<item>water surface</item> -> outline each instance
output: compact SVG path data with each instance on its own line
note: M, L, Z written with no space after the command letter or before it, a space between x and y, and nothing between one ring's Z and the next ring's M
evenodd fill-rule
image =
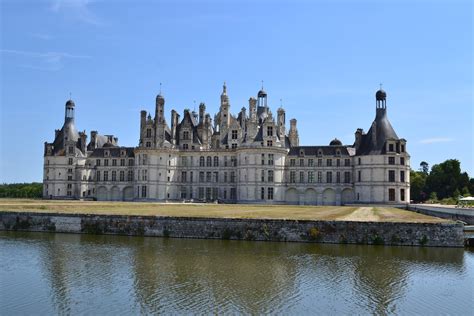
M431 248L260 242L182 239L37 233L0 232L0 314L88 314L213 313L354 314L470 314L474 305L474 253L458 248Z

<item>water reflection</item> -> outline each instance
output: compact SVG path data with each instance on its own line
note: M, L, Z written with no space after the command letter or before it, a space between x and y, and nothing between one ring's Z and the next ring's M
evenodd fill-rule
M35 285L48 291L47 301L41 303L45 312L68 314L74 313L107 314L140 313L144 314L169 312L176 313L297 313L301 314L328 313L366 313L385 314L427 311L413 306L418 305L438 313L442 311L460 313L468 311L472 302L474 255L462 249L308 244L149 238L109 236L0 232L0 251L14 257L0 257L0 268L22 260L22 253L28 251L32 255L29 267L40 276ZM24 289L21 272L11 279L2 268L0 279L6 283L0 288L0 304L8 314L36 312L24 301L31 298L18 296ZM457 298L446 303L440 288L448 288ZM417 285L423 279L427 286L423 293ZM12 270L22 271L27 268L20 265Z

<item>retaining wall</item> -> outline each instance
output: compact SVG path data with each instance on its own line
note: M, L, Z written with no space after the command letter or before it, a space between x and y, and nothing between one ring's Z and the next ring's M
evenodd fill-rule
M0 230L104 234L190 238L274 241L366 244L375 244L415 246L463 247L463 225L459 223L404 223L382 222L326 221L250 219L197 218L179 217L94 215L17 212L0 212Z
M474 225L474 209L453 208L451 207L436 206L419 204L410 204L407 208L412 211L427 215L446 219L455 220L459 220L465 223L470 225Z

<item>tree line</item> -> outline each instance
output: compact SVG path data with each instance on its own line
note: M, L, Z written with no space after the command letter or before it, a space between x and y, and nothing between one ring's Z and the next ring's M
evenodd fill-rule
M28 183L0 184L0 198L42 198L43 184L34 182L32 183Z
M434 202L440 202L448 204L454 204L460 196L474 196L474 178L470 178L467 172L461 172L460 163L457 159L449 159L441 163L433 165L430 171L428 162L421 161L419 171L411 170L410 175L410 182L411 186L410 191L412 200L416 202L423 202L427 201Z

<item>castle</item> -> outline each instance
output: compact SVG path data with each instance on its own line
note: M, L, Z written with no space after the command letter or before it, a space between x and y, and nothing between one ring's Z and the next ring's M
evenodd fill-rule
M101 135L96 131L91 131L89 143L85 132L78 132L75 125L75 102L67 100L65 107L65 119L62 129L56 130L53 143L44 143L44 199L84 199L136 201L218 201L228 203L294 204L315 205L341 205L355 203L371 203L404 204L410 201L409 156L406 150L406 140L397 136L387 117L386 93L381 89L376 92L376 116L367 134L360 128L356 130L354 144L345 146L337 139L332 140L329 145L313 146L300 146L296 119L291 119L287 131L285 109L279 108L274 116L267 103L267 93L262 89L258 91L257 98L250 97L247 111L244 106L236 116L231 113L229 97L225 83L221 94L219 111L212 119L203 102L199 106L199 113L185 109L182 117L175 110L171 111L170 126L165 119L165 99L160 93L156 98L154 117L145 111L140 112L140 139L137 147L123 147L118 145L118 139L112 135Z

